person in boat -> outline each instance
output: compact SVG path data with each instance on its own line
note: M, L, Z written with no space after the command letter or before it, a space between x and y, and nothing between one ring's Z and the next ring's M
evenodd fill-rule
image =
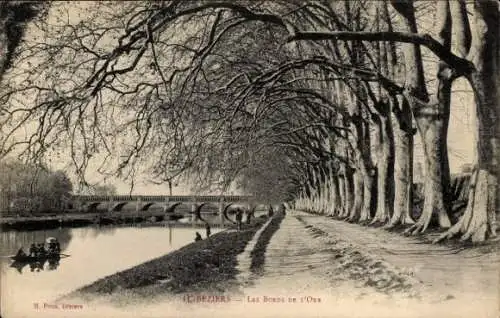
M196 232L195 242L202 240L202 237L200 233L198 232Z
M40 244L37 244L33 243L34 247L34 257L39 257L40 255Z
M54 244L55 244L55 250L54 248L55 253L59 254L61 251L60 244L57 240Z
M47 252L44 247L44 245L45 244L41 243L39 244L38 245L38 256L43 257L47 254Z
M48 253L53 255L54 254L58 254L59 252L58 248L57 247L57 243L59 242L53 242L55 241L48 243Z
M51 253L53 252L54 248L54 242L49 242L48 245L48 252Z
M33 243L32 243L29 249L29 256L33 257L37 256L38 250L35 244Z
M16 255L16 257L26 257L27 255L24 251L22 247L18 250L18 251Z
M206 237L208 238L211 234L211 229L209 224L207 222L205 225L206 233Z

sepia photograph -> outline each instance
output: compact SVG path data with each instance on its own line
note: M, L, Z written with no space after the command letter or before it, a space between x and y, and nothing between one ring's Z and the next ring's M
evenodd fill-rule
M0 318L60 317L134 317L143 318L198 317L467 318L500 318L500 5L498 0L169 0L147 1L31 1L1 0L0 9Z

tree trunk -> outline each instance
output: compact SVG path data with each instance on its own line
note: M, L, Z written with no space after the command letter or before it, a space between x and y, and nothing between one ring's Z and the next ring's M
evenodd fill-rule
M328 175L328 193L329 199L328 204L327 215L332 216L335 212L335 206L337 199L335 196L333 189L334 187L334 178L332 169L329 166Z
M346 167L345 172L344 180L345 192L345 199L344 208L342 212L341 217L347 217L349 214L351 208L352 208L354 200L354 196L353 189L354 188L353 181L353 175L352 170L350 167Z
M353 175L353 185L354 201L349 214L348 220L351 222L357 221L360 216L363 204L364 186L364 181L363 176L358 168Z
M393 185L394 153L394 140L390 118L386 116L379 116L379 138L377 166L377 188L378 192L377 199L377 208L376 213L371 223L372 224L379 222L382 223L386 222L392 214L394 195Z
M449 186L450 179L446 140L448 120L441 119L437 120L429 120L420 117L417 121L422 137L424 151L426 171L424 181L424 205L422 213L415 226L412 230L414 234L425 231L430 223L433 214L437 215L440 228L446 228L450 227L450 221L448 216L449 204L445 199ZM439 116L449 117L443 112Z
M339 189L339 178L336 176L332 176L331 191L332 203L331 201L332 209L332 215L337 215L341 204Z
M349 215L348 220L352 222L357 220L360 216L363 205L364 186L363 182L364 180L362 171L366 169L364 169L363 153L365 150L363 149L364 145L363 122L362 118L358 115L356 118L351 121L351 129L353 133L351 135L353 138L352 142L355 146L354 151L354 161L357 167L357 168L353 175L353 181L354 201L352 206L349 211Z
M375 171L371 157L371 150L370 125L371 121L365 120L363 123L363 147L362 160L360 168L364 179L363 198L363 206L361 211L360 222L365 222L369 220L375 214L377 193L377 189L375 186Z
M327 214L328 205L329 197L328 183L327 183L326 179L324 180L321 186L321 214Z
M368 170L363 173L363 206L361 212L360 219L359 217L359 222L365 222L371 219L372 211L376 210L375 209L377 192L376 194L375 181L373 174L372 176L372 171Z
M476 125L477 129L475 146L476 154L476 160L475 169L471 178L468 203L465 213L459 221L440 237L436 241L459 234L463 234L461 240L470 240L474 242L480 242L490 237L496 236L496 218L499 210L500 188L498 183L500 166L498 161L500 157L500 131L499 127L500 113L498 78L500 69L498 64L499 34L499 20L500 16L498 2L493 0L476 1L474 5L475 26L472 49L469 55L477 70L472 74L468 78L475 95L476 113Z
M449 123L452 76L452 70L444 62L440 61L437 76L438 80L435 94L429 103L417 107L412 110L422 139L424 151L426 171L424 182L424 205L422 213L417 222L408 232L415 234L423 232L427 229L433 215L437 215L438 223L441 228L449 228L451 224L449 219L450 203L446 200L450 182L450 178L447 143L448 121ZM438 41L445 47L451 50L451 18L448 0L444 0L437 3L436 18L436 28L438 32Z
M346 185L345 178L345 173L344 175L340 175L338 176L339 190L339 198L340 198L338 207L338 211L337 216L340 217L343 215L343 211L345 210L346 202L346 188L345 183ZM343 173L342 170L341 173Z
M393 122L395 157L394 172L394 187L395 191L394 204L394 210L390 221L387 227L392 227L399 224L406 225L415 223L411 217L411 213L413 205L413 170L413 138L412 117L408 102L404 99L401 105L392 117Z

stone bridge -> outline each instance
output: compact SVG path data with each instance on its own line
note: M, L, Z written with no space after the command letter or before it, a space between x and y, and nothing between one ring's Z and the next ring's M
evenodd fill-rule
M217 205L220 214L227 204L247 204L252 200L252 196L168 196L128 195L76 195L72 197L72 208L82 212L95 212L99 205L107 205L107 212L120 212L126 204L134 205L136 212L147 211L154 205L162 207L164 213L174 213L176 208L182 204L190 207L191 212L193 212L202 205L211 204Z

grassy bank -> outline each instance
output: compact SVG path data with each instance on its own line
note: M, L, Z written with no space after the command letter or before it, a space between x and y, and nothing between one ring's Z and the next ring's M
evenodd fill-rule
M213 235L208 239L192 243L168 254L126 270L98 280L91 284L83 287L63 298L71 298L76 297L89 300L94 297L126 292L130 296L149 297L164 294L175 294L212 291L218 293L231 291L237 289L236 276L237 255L242 252L255 233L265 222L267 218L256 218L249 225L245 224L240 232L231 228Z

